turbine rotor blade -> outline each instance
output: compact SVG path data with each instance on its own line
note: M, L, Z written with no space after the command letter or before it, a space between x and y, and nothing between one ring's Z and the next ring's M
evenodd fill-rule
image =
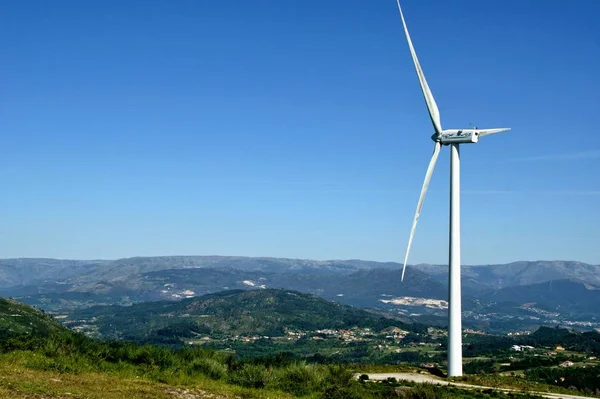
M498 128L494 129L486 129L478 130L479 134L479 137L488 136L486 135L494 134L511 130L511 128Z
M435 143L434 151L432 156L427 170L422 188L416 210L410 234L403 267L401 281L403 281L404 276L408 258L417 223L420 215L421 210L428 187L435 167L440 150L441 146L440 141Z
M397 3L407 40L419 80L423 95L426 102L431 120L435 129L436 135L439 136L442 134L442 130L439 110L426 80L418 59L410 37L400 4L399 0L397 0Z

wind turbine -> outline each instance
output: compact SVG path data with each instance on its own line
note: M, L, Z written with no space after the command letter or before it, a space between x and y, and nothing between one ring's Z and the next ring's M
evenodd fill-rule
M424 200L442 144L451 147L450 160L450 200L449 223L449 293L448 297L449 309L448 346L448 376L462 376L462 331L461 320L460 229L460 168L459 145L464 144L477 143L480 137L511 130L508 128L484 129L450 129L442 130L439 111L433 96L421 68L410 37L399 0L396 0L402 21L408 44L422 91L434 129L434 134L430 137L434 142L434 150L425 177L413 221L403 266L401 280L403 281L408 258L416 227Z

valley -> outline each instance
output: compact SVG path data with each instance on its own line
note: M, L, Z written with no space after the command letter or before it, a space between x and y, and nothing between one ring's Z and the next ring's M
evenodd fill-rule
M315 261L295 259L196 256L185 257L130 258L111 261L66 261L42 259L1 260L3 277L0 281L0 295L13 298L58 314L97 305L130 305L143 302L164 300L175 301L228 290L285 289L298 291L353 306L383 311L424 323L444 326L446 322L447 269L443 266L425 265L408 266L406 282L399 283L399 264L353 260L343 261ZM563 325L581 329L600 328L600 320L596 307L600 300L600 267L576 262L549 261L545 262L519 262L503 265L463 266L463 319L466 327L497 333L530 331L541 325Z

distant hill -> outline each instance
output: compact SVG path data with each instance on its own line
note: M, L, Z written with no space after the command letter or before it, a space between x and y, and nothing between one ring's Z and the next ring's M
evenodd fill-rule
M376 269L399 270L401 265L394 262L378 262L358 260L339 260L317 261L311 260L261 257L201 256L165 256L161 257L138 257L113 260L92 260L22 259L4 259L0 261L0 294L9 288L33 291L36 287L49 285L45 288L37 288L42 291L55 290L70 290L89 291L98 284L118 287L135 286L143 283L140 279L142 275L169 270L192 270L196 269L235 270L242 272L255 273L313 275L347 275L361 271ZM569 279L600 285L600 265L591 265L574 261L543 261L527 262L523 261L500 265L462 266L463 287L468 290L499 289L512 286L535 284L552 280ZM447 285L447 265L429 265L423 264L410 267L409 274L418 271L432 276L436 282ZM413 281L408 277L407 285Z
M347 274L283 273L248 271L242 271L228 268L226 269L190 269L166 270L149 273L144 275L144 282L169 282L180 289L188 289L200 294L229 289L270 288L280 288L301 291L355 306L368 307L376 306L382 295L401 296L419 296L426 292L429 297L439 299L445 298L447 294L445 287L441 284L435 281L428 275L417 270L413 271L411 283L400 284L400 274L399 270L381 268L362 270ZM168 287L170 292L176 287Z
M82 323L93 325L103 338L121 338L141 341L153 335L175 335L182 337L209 335L213 336L254 335L281 336L285 334L285 329L313 330L320 329L341 329L355 327L369 327L378 331L391 326L401 326L407 329L415 329L420 327L403 323L399 320L385 317L315 296L294 291L271 289L259 290L232 290L174 302L168 301L142 303L126 307L112 306L94 307L74 312L70 317L71 320L86 320Z
M132 275L137 275L161 270L174 269L210 268L214 269L229 268L245 271L276 272L311 273L351 273L357 270L368 269L375 267L395 267L394 263L382 263L357 260L339 261L335 260L327 261L320 261L301 259L258 257L208 256L165 256L163 257L138 257L115 260L106 264L89 274L78 279L80 281L84 280L91 281L119 279Z
M507 264L497 265L471 266L464 265L460 268L463 281L463 285L467 291L476 292L487 289L500 289L508 287L535 284L556 280L567 279L588 283L600 286L600 265L594 265L573 261L520 261ZM430 265L419 265L414 268L431 275L437 281L447 284L448 266Z
M341 274L374 268L398 268L398 264L390 262L379 262L356 260L338 260L320 261L300 259L257 257L211 256L164 256L160 257L137 257L112 260L68 260L33 258L0 259L0 288L33 286L43 284L59 282L67 287L83 287L102 282L107 284L124 282L146 273L172 269L198 269L202 268L223 269L227 268L250 272L294 273Z
M447 290L444 285L436 281L430 275L410 267L411 281L400 282L401 274L400 270L378 268L369 270L361 270L354 273L342 276L325 276L303 275L291 280L284 281L280 284L288 283L286 288L295 289L307 292L355 306L366 307L376 307L381 305L380 299L406 296L431 298L436 299L447 299ZM304 283L303 287L300 282Z
M15 259L0 259L0 288L5 287L32 285L47 282L54 282L63 280L90 273L98 266L107 264L107 261L97 261L93 260L87 261L38 258L19 258Z
M64 326L45 313L32 307L10 299L0 298L0 338L15 335L27 334L38 335L48 335L51 331L66 330Z
M95 304L124 304L166 299L175 300L191 296L198 296L233 289L279 288L301 291L354 306L369 307L378 307L383 296L414 296L419 297L425 295L429 298L443 299L448 295L445 287L428 275L417 270L412 271L410 283L399 284L400 272L394 269L371 269L361 270L351 273L311 273L252 271L223 267L225 268L189 268L160 270L108 280L94 281L79 285L72 284L14 287L3 291L4 295L18 296L28 303L45 306L51 309L71 309Z
M598 307L600 303L600 287L594 286L576 281L568 280L556 280L542 283L523 286L518 286L500 289L487 292L481 297L485 300L506 305L507 304L514 304L522 307L539 308L542 310L552 312L560 312L564 314L570 314L577 317L598 315Z

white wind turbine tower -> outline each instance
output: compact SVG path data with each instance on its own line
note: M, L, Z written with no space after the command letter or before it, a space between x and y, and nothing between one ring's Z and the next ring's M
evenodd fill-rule
M477 143L480 137L509 130L511 128L481 129L450 129L442 130L439 111L421 68L410 37L400 4L399 0L396 0L404 28L407 40L423 94L435 132L431 137L434 142L434 150L427 170L414 217L407 248L402 273L402 282L415 230L427 189L442 145L451 145L450 170L450 201L449 224L449 294L448 299L449 307L448 348L448 376L462 376L462 331L461 322L460 227L460 167L459 144Z

